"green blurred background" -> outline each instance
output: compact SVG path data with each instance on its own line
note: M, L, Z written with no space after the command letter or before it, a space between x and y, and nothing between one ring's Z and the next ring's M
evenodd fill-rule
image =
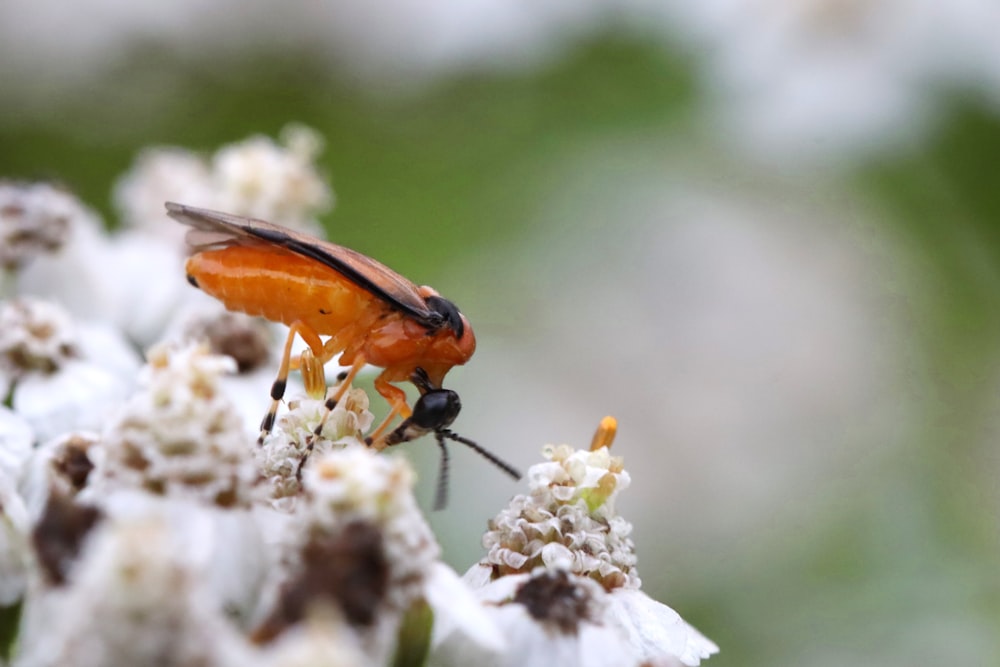
M458 302L475 326L481 344L475 360L449 377L466 404L456 428L526 469L546 441L586 445L601 415L613 413L622 421L616 448L634 477L620 510L633 521L644 590L680 612L722 647L711 665L1000 665L1000 578L997 522L1000 248L1000 115L989 80L916 82L925 97L861 139L833 123L800 142L743 141L739 100L720 95L712 64L720 45L679 29L663 32L637 20L547 18L538 55L515 39L488 55L455 56L444 65L407 63L379 31L327 48L320 25L298 42L293 27L214 16L195 40L168 19L161 31L114 26L115 2L94 2L95 12L62 19L58 2L29 17L27 32L51 39L7 39L0 83L0 177L61 181L115 224L110 189L144 146L177 145L206 152L258 132L274 136L290 121L312 126L327 139L322 162L337 195L336 209L326 220L331 239L370 254ZM431 518L450 562L461 571L475 560L484 523L517 488L469 452L454 452L451 508ZM118 46L93 62L58 43L63 34L92 32L96 41ZM423 502L431 496L436 448L422 442L407 451L421 470ZM30 5L15 2L0 8L8 38ZM191 2L163 12L195 12L211 4ZM329 39L345 36L346 19Z

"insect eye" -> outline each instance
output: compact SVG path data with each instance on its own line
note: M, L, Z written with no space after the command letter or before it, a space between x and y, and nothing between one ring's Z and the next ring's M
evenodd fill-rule
M459 340L464 334L464 324L459 309L450 301L439 296L429 296L425 301L428 307L439 319L440 324L438 326L447 326L453 330Z
M461 409L461 404L458 394L454 391L443 389L436 389L424 393L418 400L414 406L410 420L413 425L430 431L446 428L455 420Z

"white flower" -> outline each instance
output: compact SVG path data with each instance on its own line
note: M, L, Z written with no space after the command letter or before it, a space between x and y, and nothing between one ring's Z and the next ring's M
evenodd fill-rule
M221 507L205 503L196 498L164 497L133 490L123 490L104 495L98 501L101 509L110 521L159 521L170 529L169 539L174 548L185 555L188 564L203 575L201 585L205 592L205 600L245 630L249 624L271 564L270 555L259 525L249 508L241 507Z
M604 418L589 450L575 450L565 444L542 450L548 461L531 467L528 472L529 495L519 495L491 522L482 542L489 553L464 576L496 619L509 646L504 653L475 658L475 652L459 639L438 647L443 660L483 660L487 665L564 664L637 666L646 664L669 665L676 661L693 666L718 651L718 647L681 619L676 612L641 593L630 523L615 513L616 496L631 483L622 459L608 453L618 424L611 418Z
M718 647L685 622L672 610L636 590L619 588L609 591L590 578L577 575L558 567L548 569L540 568L533 574L507 575L496 580L476 592L499 627L508 647L503 653L483 652L458 638L439 648L435 654L435 664L478 664L490 667L522 665L563 665L639 667L643 665L694 665L718 651Z
M629 486L630 478L620 457L612 457L605 446L596 451L574 450L566 445L549 447L543 451L549 461L531 467L527 474L530 491L528 495L518 495L491 521L483 542L488 551L480 566L491 571L491 577L530 572L537 567L563 566L580 575L593 578L608 588L623 586L640 587L640 582L635 567L634 545L629 537L633 526L615 513L614 502L619 492ZM469 577L481 576L482 570L472 569Z
M16 276L16 293L23 295L30 295L56 301L75 315L87 319L94 319L107 312L110 306L106 286L109 280L119 280L108 258L108 247L103 223L98 216L71 195L42 184L20 185L21 191L30 191L30 206L21 217L39 221L55 217L59 222L61 242L21 267Z
M164 201L174 201L262 219L317 234L321 231L315 217L329 209L333 201L332 191L313 164L322 149L322 139L317 133L303 126L291 125L283 130L281 143L260 135L223 147L208 159L179 148L148 149L142 153L133 169L120 180L115 190L115 199L126 224L153 234L154 238L170 238L174 246L180 247L185 228L169 220L163 208Z
M330 208L333 202L331 190L312 164L323 148L322 138L315 132L303 126L293 125L283 129L281 145L266 137L255 136L239 143L222 148L212 158L212 170L218 189L218 209L264 219L287 226L315 231L314 216Z
M357 636L364 653L377 664L383 664L396 648L397 634L402 624L414 624L417 636L462 636L486 651L501 644L486 614L479 612L471 595L438 560L440 550L412 495L413 474L405 460L377 454L359 443L312 457L303 471L304 496L296 507L278 549L282 556L272 600L266 606L266 616L257 633L259 640L269 640L300 623L315 606L332 605ZM441 617L440 625L432 633L429 619ZM433 616L425 614L429 603Z
M718 646L682 619L678 613L669 607L654 600L641 591L622 588L609 592L609 603L602 621L628 639L627 643L642 663L649 662L656 664L675 658L685 665L699 665L701 659L707 658L719 651Z
M67 665L90 667L125 665L244 665L251 656L248 645L222 615L209 591L198 544L177 534L188 530L181 521L171 519L169 514L178 510L160 503L133 509L131 515L92 520L75 545L76 562L47 584L37 581L25 612L17 663L25 667ZM52 533L40 541L51 540L55 549L61 536ZM87 511L79 506L67 504L63 512ZM53 522L52 530L65 524Z
M300 398L289 402L289 411L280 416L274 430L255 451L257 464L268 483L271 497L276 508L290 509L301 490L303 466L309 456L315 457L335 447L364 446L361 437L371 427L374 417L370 411L367 394L362 389L350 388L329 415L323 400ZM326 416L321 434L317 438L315 430Z
M113 323L131 339L145 347L155 341L172 312L194 291L182 280L183 248L181 242L169 244L148 235L128 233L109 236L98 217L69 195L42 184L22 185L14 194L26 191L32 194L8 203L12 217L19 224L10 232L18 236L9 240L10 252L26 253L34 246L28 241L43 233L37 227L58 227L59 243L46 246L48 251L36 257L17 272L15 287L18 294L45 298L59 303L82 321L103 321ZM163 215L161 222L165 229L176 227ZM6 191L0 187L0 206ZM173 281L159 276L174 276Z
M162 340L173 342L204 342L213 354L231 357L236 363L236 374L225 374L221 379L222 391L234 404L248 433L257 433L268 405L270 389L278 371L277 345L282 335L282 327L258 317L227 311L220 303L206 296L207 301L196 303L190 301L185 309L177 313ZM297 373L291 373L285 395L292 395L301 388Z
M185 249L179 244L167 243L153 234L127 229L105 240L105 281L101 286L104 299L104 309L97 314L112 322L140 348L145 349L159 341L175 313L181 310L189 303L205 299L205 295L188 284L184 277ZM166 228L175 227L167 218L161 223Z
M200 155L179 147L146 148L140 152L130 170L120 178L114 186L113 199L120 213L123 226L144 232L152 238L166 241L177 247L182 247L186 229L171 222L164 210L164 201L197 202L210 202L213 196L213 183L209 166Z
M113 329L97 323L75 323L59 305L35 299L22 298L0 303L0 392L10 396L12 408L30 424L39 440L45 440L75 429L91 429L99 427L111 409L124 399L133 382L134 370L138 365L134 352Z
M87 215L81 204L72 196L45 183L18 183L0 180L0 269L15 270L27 264L37 255L55 252L67 241L74 218Z
M32 372L49 374L58 370L72 359L79 356L70 315L56 305L42 301L25 299L0 303L0 393L7 394L16 382Z
M249 505L257 475L252 462L251 441L232 405L220 390L220 374L236 370L231 358L211 355L203 345L193 344L179 349L163 346L152 349L140 379L142 387L106 427L101 438L105 458L97 463L89 493L99 495L111 489L142 489L158 495L195 498L207 504L225 507Z
M79 431L68 433L53 439L34 449L20 477L19 487L33 522L37 521L44 511L49 497L54 493L66 498L72 498L88 484L95 460L100 460L103 456L100 438L96 433Z
M363 667L372 663L366 659L358 643L357 638L345 624L342 617L334 608L327 606L320 606L310 613L303 624L288 631L264 649L265 662L270 667Z

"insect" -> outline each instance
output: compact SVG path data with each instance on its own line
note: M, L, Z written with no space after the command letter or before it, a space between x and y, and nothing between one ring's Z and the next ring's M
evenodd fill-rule
M272 429L290 370L301 368L307 389L320 383L325 394L322 366L339 354L338 364L348 368L342 382L326 402L328 416L366 363L383 369L374 382L375 389L388 403L391 411L366 441L377 450L433 433L443 454L436 506L445 502L448 461L445 439L467 444L517 480L519 472L492 454L448 429L462 409L458 394L442 387L443 378L452 367L466 363L475 352L475 336L468 321L455 305L428 286L418 286L382 264L356 251L260 220L168 202L167 213L176 220L193 228L186 238L195 251L186 262L187 281L221 301L229 310L260 316L290 326L276 378L271 389L271 405L261 424L260 443ZM404 391L393 383L412 382L421 394L411 410ZM295 336L302 337L308 348L293 360L291 351ZM396 429L386 431L397 415L404 419ZM321 433L323 421L314 433Z

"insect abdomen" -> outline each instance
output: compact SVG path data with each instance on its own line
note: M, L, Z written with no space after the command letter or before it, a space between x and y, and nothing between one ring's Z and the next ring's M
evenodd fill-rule
M358 289L338 274L311 260L265 247L234 246L215 250L202 251L190 257L185 265L188 281L220 301L229 309L287 324L302 320L322 335L331 335L353 322L374 305L373 298Z

